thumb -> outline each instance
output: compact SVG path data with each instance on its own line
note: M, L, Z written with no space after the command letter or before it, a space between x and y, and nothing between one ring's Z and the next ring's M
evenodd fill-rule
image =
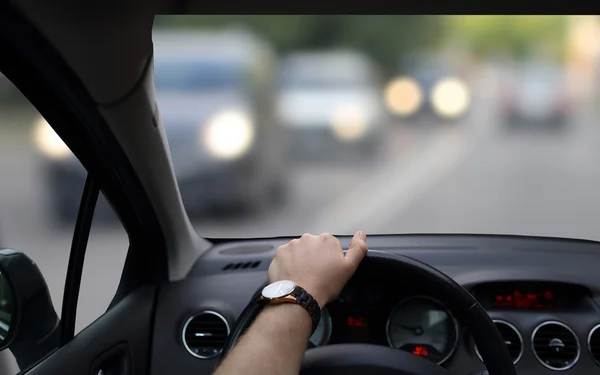
M354 270L356 269L366 255L368 250L366 239L366 233L361 231L356 232L352 239L348 250L345 255L346 260L348 261Z

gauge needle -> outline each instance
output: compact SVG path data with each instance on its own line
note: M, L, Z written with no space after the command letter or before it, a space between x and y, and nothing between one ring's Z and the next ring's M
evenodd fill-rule
M412 331L414 334L418 335L422 335L423 333L423 329L420 327L412 327L404 325L401 325L401 328L403 328L407 330Z

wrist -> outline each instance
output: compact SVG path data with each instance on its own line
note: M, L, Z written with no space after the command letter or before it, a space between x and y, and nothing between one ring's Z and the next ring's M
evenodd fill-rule
M306 311L310 317L312 322L312 331L316 329L320 319L322 308L318 301L325 301L322 299L317 300L313 295L302 286L291 280L280 280L271 283L263 288L260 299L267 304L272 305L292 303L297 305Z

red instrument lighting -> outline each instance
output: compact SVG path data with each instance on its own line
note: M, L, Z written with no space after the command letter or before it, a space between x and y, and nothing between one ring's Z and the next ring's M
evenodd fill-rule
M420 356L427 357L429 353L428 352L427 347L421 346L416 346L412 353L418 356Z
M510 295L503 295L499 294L495 295L492 305L495 307L513 308L524 309L551 309L554 298L552 291L549 290L541 293L523 293L515 289Z
M363 317L354 317L348 316L347 320L347 324L348 326L357 327L367 327L368 325Z

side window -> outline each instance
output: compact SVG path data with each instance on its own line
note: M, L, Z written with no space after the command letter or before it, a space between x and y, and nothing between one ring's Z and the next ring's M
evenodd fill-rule
M75 330L76 335L82 330L104 314L109 306L118 287L129 245L128 237L118 218L102 194L99 195L85 257L79 296Z
M87 172L78 160L36 110L4 76L0 76L0 250L6 248L20 251L35 262L47 284L55 314L60 318L67 270L74 227ZM117 289L128 247L128 240L124 230L105 198L100 194L87 248L77 312L76 334L103 314L109 305ZM0 347L4 328L9 329L11 306L7 285L0 274ZM15 357L19 357L12 346L0 353L0 375L14 375L21 371ZM47 353L57 347L44 347ZM20 330L15 337L19 339Z

